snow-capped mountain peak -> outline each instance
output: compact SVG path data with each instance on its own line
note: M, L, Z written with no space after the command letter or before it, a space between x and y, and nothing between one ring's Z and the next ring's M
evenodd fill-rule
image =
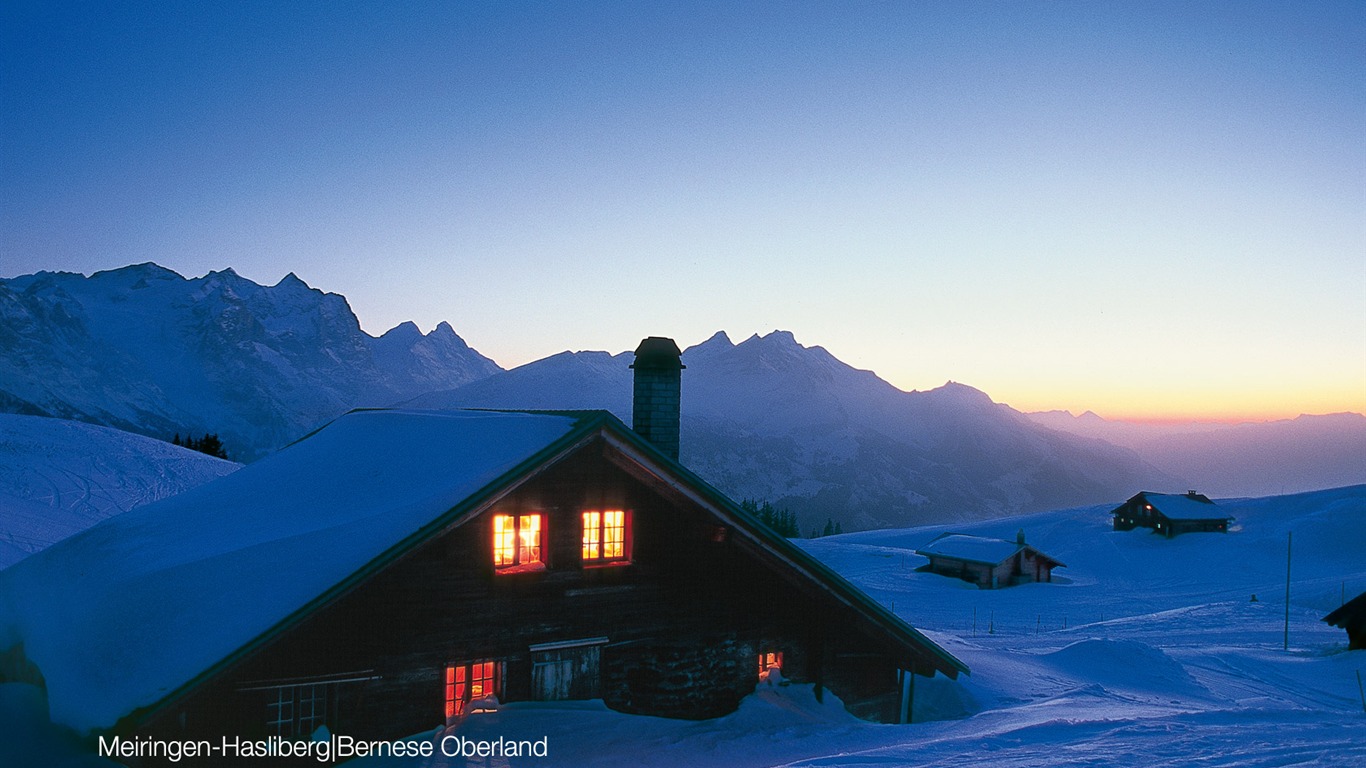
M311 288L293 272L269 288L242 277L229 267L191 280L151 262L85 275L70 273L41 273L0 280L0 410L84 420L166 439L177 433L219 433L233 458L250 460L296 438L322 422L358 405L386 405L425 391L459 386L499 371L498 365L468 347L447 324L424 337L413 327L375 339L364 332L344 296Z

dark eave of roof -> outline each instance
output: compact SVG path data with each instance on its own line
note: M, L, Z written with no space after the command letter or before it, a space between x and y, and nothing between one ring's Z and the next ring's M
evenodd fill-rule
M1345 603L1327 615L1322 620L1332 626L1344 628L1355 619L1366 616L1366 591Z

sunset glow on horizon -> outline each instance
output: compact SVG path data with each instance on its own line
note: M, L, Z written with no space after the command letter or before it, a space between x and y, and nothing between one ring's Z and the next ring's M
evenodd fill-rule
M126 7L19 1L0 8L0 278L53 269L88 273L151 260L191 278L226 268L266 285L292 272L316 288L345 295L367 332L377 335L408 319L427 332L444 320L480 352L509 368L568 349L629 350L645 335L667 335L688 347L724 328L735 342L780 328L908 391L962 381L1019 410L1092 411L1108 419L1249 421L1366 409L1366 4L1350 2L958 3L252 3L224 6L149 2Z

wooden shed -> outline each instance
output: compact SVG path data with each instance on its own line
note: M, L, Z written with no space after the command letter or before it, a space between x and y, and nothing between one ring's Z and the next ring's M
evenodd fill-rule
M1350 650L1366 649L1366 592L1363 592L1326 616L1323 620L1330 625L1346 629Z
M1233 518L1221 512L1217 505L1204 495L1191 490L1184 494L1168 494L1143 491L1130 498L1122 505L1112 510L1114 531L1131 530L1138 527L1146 527L1169 538L1182 533L1197 532L1227 532Z
M835 693L856 716L887 723L906 720L908 674L957 676L966 666L806 552L776 534L666 453L606 412L533 412L361 410L347 414L301 441L218 481L112 519L0 573L0 587L13 623L0 629L17 668L44 680L53 719L83 732L175 739L237 737L305 738L321 727L356 738L397 738L433 729L499 702L598 698L620 712L705 719L731 712L773 665L788 679Z
M915 552L928 558L929 562L922 570L962 579L985 589L992 589L1026 583L1051 582L1052 568L1066 566L1062 562L1043 553L1026 543L1023 530L1019 530L1015 541L955 533L943 533Z

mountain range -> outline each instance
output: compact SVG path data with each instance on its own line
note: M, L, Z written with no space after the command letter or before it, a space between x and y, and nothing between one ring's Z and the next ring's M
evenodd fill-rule
M1088 410L1078 417L1062 410L1028 414L1035 422L1054 429L1103 440L1133 450L1154 466L1180 476L1205 493L1223 496L1261 496L1287 494L1366 483L1366 416L1356 413L1301 415L1293 419L1238 424L1200 423L1148 424L1107 420Z
M682 462L731 496L771 502L797 512L805 531L833 519L846 530L976 519L1080 505L1116 502L1141 489L1247 495L1361 482L1365 439L1351 437L1356 413L1332 418L1349 426L1344 440L1325 442L1303 426L1327 423L1314 420L1229 432L1246 445L1236 449L1215 430L1163 438L1126 436L1125 426L1067 414L1022 414L961 383L910 393L842 362L819 346L803 346L788 332L776 331L735 343L722 332L684 351ZM631 423L631 353L565 352L506 371L467 345L445 322L426 335L407 322L376 338L364 332L344 297L311 288L292 273L273 286L261 286L227 269L191 279L149 262L90 275L45 272L0 280L0 411L74 419L156 437L217 433L233 459L249 461L269 453L351 408L369 406L607 409Z
M927 392L903 392L870 372L848 366L820 347L804 347L788 332L776 331L735 344L722 332L683 352L681 462L734 497L768 501L796 512L807 529L831 518L848 530L958 519L975 519L1125 498L1139 487L1170 487L1180 481L1150 466L1126 449L1044 428L969 386L952 382ZM406 403L417 408L463 407L560 409L603 408L631 423L631 353L566 352L450 390L423 395Z
M149 262L90 275L46 272L0 280L0 411L82 420L164 439L180 434L218 433L233 459L252 461L354 406L388 404L429 390L453 387L498 372L499 366L472 349L444 322L426 336L407 322L376 338L363 332L345 297L311 288L291 272L274 287L261 286L227 269L191 279Z

